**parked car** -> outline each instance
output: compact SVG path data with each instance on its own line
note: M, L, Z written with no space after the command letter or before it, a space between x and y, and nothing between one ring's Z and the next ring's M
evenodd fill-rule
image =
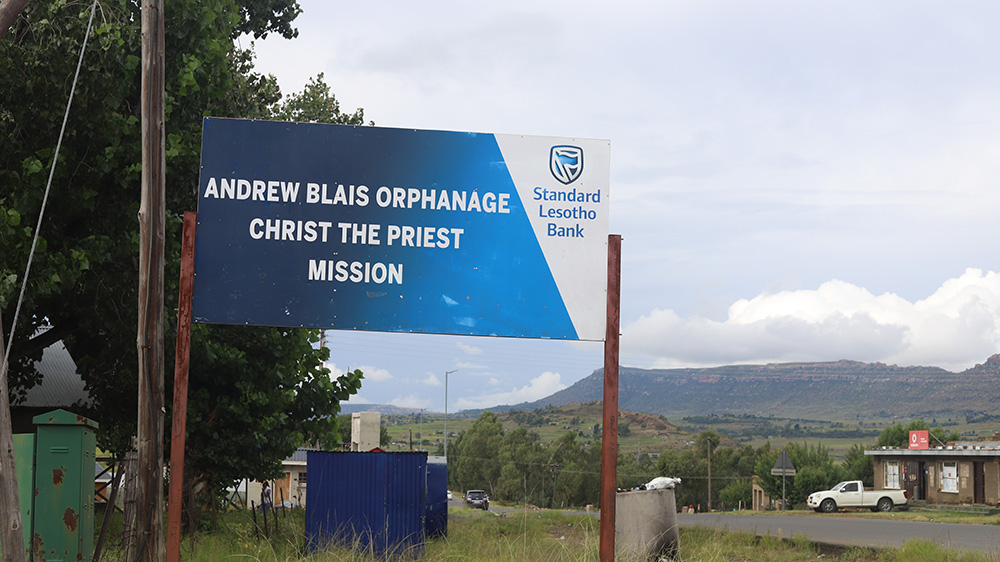
M484 490L468 490L465 495L465 505L469 507L479 508L485 510L489 510L489 500L488 496Z
M447 498L449 501L453 499L453 495L452 491L448 490L447 493Z
M868 508L872 511L890 511L898 506L906 506L907 498L905 490L875 490L871 488L864 488L861 481L846 481L837 484L831 490L816 492L810 495L807 500L807 506L818 512L832 513L841 508L849 507Z

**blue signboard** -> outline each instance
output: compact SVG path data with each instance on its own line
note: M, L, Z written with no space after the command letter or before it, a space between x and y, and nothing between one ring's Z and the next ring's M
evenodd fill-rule
M605 336L609 159L609 141L210 118L204 121L192 316L196 322L448 334L602 340Z

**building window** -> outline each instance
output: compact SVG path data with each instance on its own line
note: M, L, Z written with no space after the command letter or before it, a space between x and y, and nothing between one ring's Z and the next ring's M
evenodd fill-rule
M943 462L941 472L941 491L944 492L958 493L958 483L957 462Z
M885 489L900 489L899 468L899 461L887 461L885 468Z
M298 473L298 483L301 484L306 484L306 472L304 471Z

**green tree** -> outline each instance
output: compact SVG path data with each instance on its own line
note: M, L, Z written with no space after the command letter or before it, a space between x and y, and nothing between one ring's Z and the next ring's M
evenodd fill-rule
M501 468L496 490L497 498L504 501L542 505L542 492L544 485L543 467L545 462L544 449L539 443L537 434L529 431L525 428L519 427L504 434L499 457Z
M273 117L279 120L315 123L335 123L349 125L364 125L364 112L362 108L357 109L354 113L342 113L339 102L324 80L324 74L320 73L308 82L301 93L292 93L274 112Z
M119 453L129 448L136 421L138 226L140 155L140 17L138 4L127 0L104 0L86 54L60 154L12 350L10 382L15 400L39 380L32 366L48 343L64 341L96 403L86 414L100 422L99 445ZM324 439L333 432L338 402L358 388L361 376L357 371L332 380L321 366L316 331L196 325L191 342L190 414L197 421L188 424L190 442L207 448L191 453L192 473L215 483L236 473L266 475L304 439ZM165 13L167 211L165 301L171 311L177 290L182 212L196 208L202 116L271 118L281 96L274 79L252 72L252 53L235 48L232 38L243 33L295 35L290 23L299 9L294 0L176 0ZM88 3L59 2L31 2L0 45L0 135L4 148L0 153L0 305L10 311L20 287L87 18ZM173 338L166 337L166 373L172 372ZM253 441L229 459L225 442L243 443ZM175 317L165 314L166 334L174 333ZM341 114L330 110L316 120L337 120ZM4 313L4 332L9 334L13 315Z
M484 489L492 496L496 496L496 488L501 473L500 452L503 436L502 424L494 412L487 411L480 416L469 429L459 434L452 449L453 456L449 461L449 472L454 474L448 478L459 490Z
M809 494L818 490L828 489L845 477L844 468L836 464L828 449L821 444L811 445L804 443L800 445L794 442L786 445L785 450L796 471L796 475L792 477L785 477L785 494L789 508L805 502ZM778 499L782 498L782 477L771 475L771 470L779 457L780 451L768 451L759 456L756 464L755 473L762 488L771 498Z
M648 454L636 454L619 451L616 475L618 488L627 489L635 488L642 484L646 483L653 479L657 474L657 464Z
M748 506L752 504L752 484L749 479L741 480L732 481L723 488L719 493L719 502L721 508L736 508L740 506Z
M864 454L864 446L859 444L853 444L846 454L844 460L845 478L851 480L861 480L865 486L869 487L873 486L874 478L873 457Z
M877 444L879 446L904 448L909 446L909 435L910 431L919 431L924 430L929 432L930 441L940 444L950 441L956 441L961 439L961 435L956 432L947 433L940 425L931 429L929 424L922 419L918 419L910 422L904 427L899 423L892 424L886 427L879 436Z
M281 476L280 460L288 456L305 442L331 444L339 442L335 422L341 400L346 400L360 385L361 371L347 372L334 381L322 364L329 354L326 349L312 346L319 340L312 331L247 330L243 327L216 327L218 340L199 339L209 344L192 349L192 380L187 425L192 428L187 443L187 462L194 478L220 489L241 478L250 477L260 481ZM226 361L210 361L202 355L215 352L229 354ZM299 357L298 362L276 362L275 357ZM192 331L202 332L207 327L196 324ZM215 365L210 372L205 365Z
M707 492L707 463L703 457L699 456L693 447L681 450L668 450L661 453L657 462L657 472L662 476L681 478L681 484L675 488L675 497L678 505L693 505L704 504Z
M908 445L908 433L899 422L886 427L881 433L876 444L881 447L903 447Z
M600 468L600 455L598 451L592 451L590 455L577 443L578 432L569 429L547 449L548 456L547 469L552 480L551 492L548 507L563 507L596 503L597 499L592 492L600 488L599 472Z

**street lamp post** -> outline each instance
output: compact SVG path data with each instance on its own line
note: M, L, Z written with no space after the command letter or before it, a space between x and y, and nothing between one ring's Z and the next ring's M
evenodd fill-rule
M422 443L423 439L422 424L423 421L422 416L424 409L422 407L419 414L418 413L419 419L419 435L418 450L422 450Z
M457 372L457 370L450 371L445 371L445 403L444 414L445 418L444 423L444 456L447 463L448 435L447 425L448 417L448 375L452 373Z

